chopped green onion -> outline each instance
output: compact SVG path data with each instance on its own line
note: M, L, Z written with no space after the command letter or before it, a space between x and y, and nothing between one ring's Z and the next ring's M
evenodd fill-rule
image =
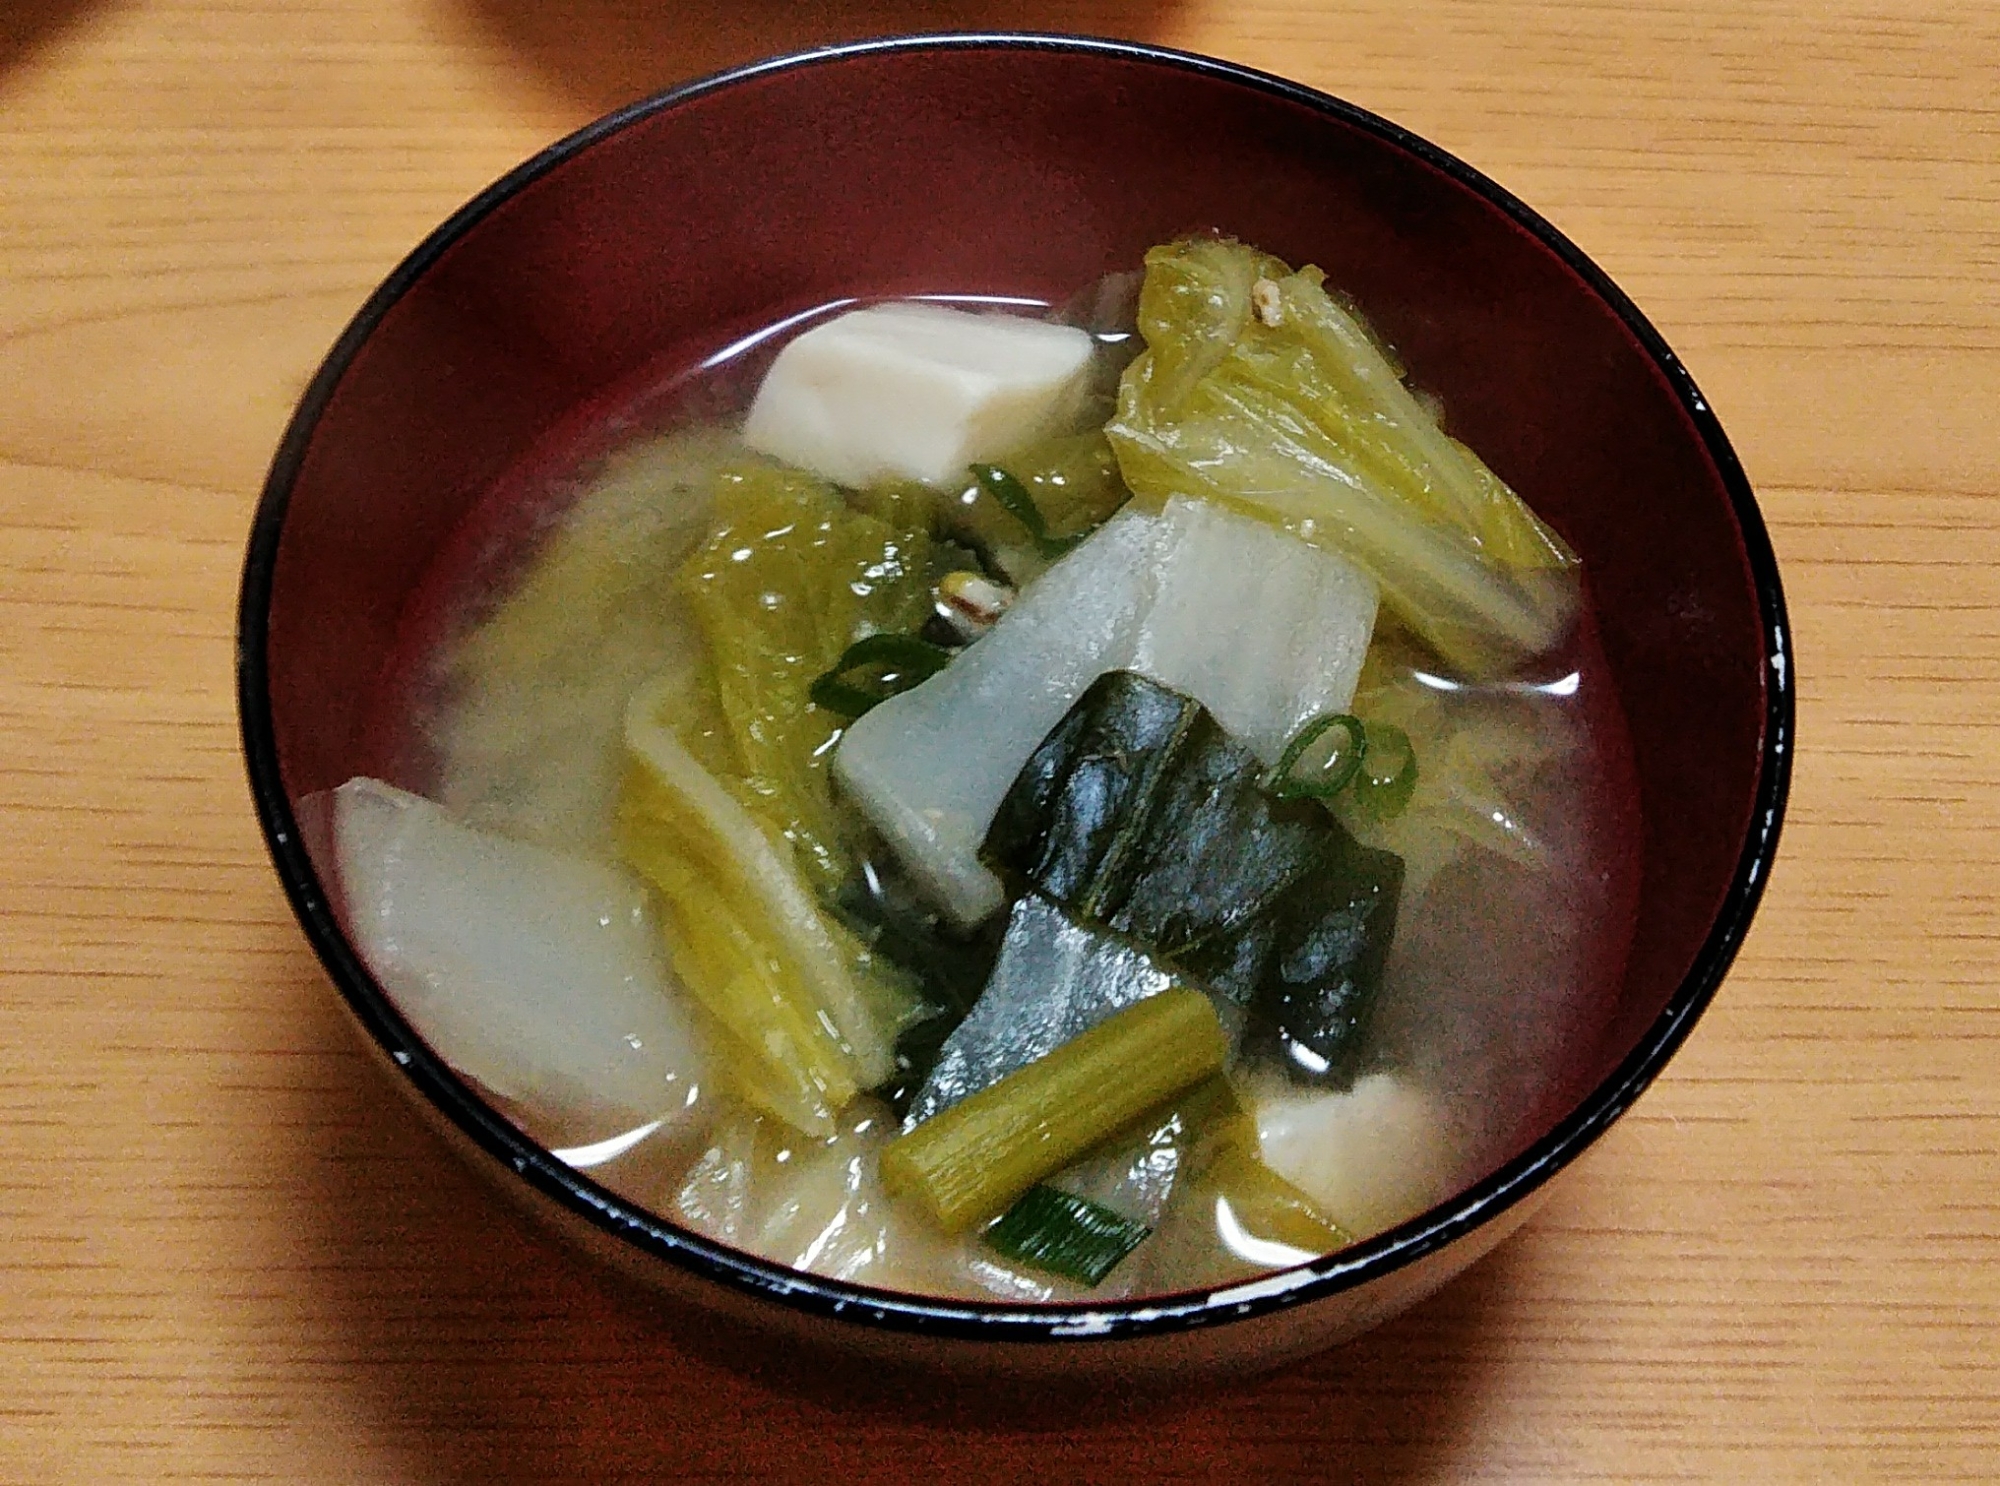
M1076 545L1081 537L1057 537L1050 534L1046 521L1027 489L1015 476L999 466L990 464L972 464L969 468L972 475L1030 534L1043 557L1052 557L1063 555Z
M1329 799L1358 776L1369 749L1369 738L1361 720L1350 714L1324 714L1306 723L1291 739L1265 781L1266 792L1280 800L1306 798ZM1345 737L1309 778L1294 774L1306 752L1324 735L1338 728Z
M860 716L882 701L911 688L943 669L953 657L951 651L911 635L883 633L867 636L848 647L835 666L813 681L808 698L817 706L850 719ZM848 677L870 666L883 667L876 691L857 684Z
M1324 714L1306 723L1288 743L1276 765L1265 776L1262 788L1276 800L1311 798L1328 801L1351 785L1355 806L1378 819L1391 819L1406 808L1417 784L1418 766L1412 742L1403 728L1387 723L1366 724L1352 714ZM1300 768L1305 755L1327 732L1339 729L1344 735L1324 761L1301 777Z
M1092 1287L1098 1284L1152 1231L1146 1225L1127 1218L1102 1205L1040 1183L1018 1200L984 1235L987 1244L1006 1258Z
M1367 749L1360 763L1360 771L1354 782L1355 804L1378 819L1388 819L1400 814L1409 804L1418 779L1418 764L1411 740L1403 729L1392 724L1378 723L1369 728Z
M879 1169L888 1194L917 1196L948 1232L963 1232L1011 1206L1022 1194L1163 1101L1222 1069L1229 1042L1209 998L1195 990L1175 986L1133 1004L1049 1053L945 1110L892 1141L883 1151Z

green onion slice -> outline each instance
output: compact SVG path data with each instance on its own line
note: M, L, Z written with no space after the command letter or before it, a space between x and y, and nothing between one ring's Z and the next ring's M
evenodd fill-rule
M1354 792L1356 805L1379 819L1388 819L1400 814L1409 804L1418 779L1418 764L1411 740L1403 729L1392 724L1378 723L1369 728L1367 749L1354 782Z
M1267 793L1280 800L1305 798L1330 799L1359 775L1369 751L1369 737L1361 720L1350 714L1324 714L1306 723L1288 743L1264 784ZM1326 734L1337 729L1345 736L1335 744L1328 758L1302 778L1296 771L1308 750Z
M1014 476L997 465L976 463L968 466L972 475L1029 533L1044 557L1056 557L1068 552L1080 541L1081 537L1057 537L1050 534L1046 521L1026 487Z
M1104 1206L1044 1184L1036 1184L986 1231L984 1241L999 1254L1028 1266L1090 1286L1097 1285L1150 1234L1151 1229Z
M849 646L835 666L814 680L808 692L812 704L850 719L859 717L884 700L912 688L944 668L953 659L953 652L912 635L884 633L867 636ZM874 689L856 683L855 674L871 667L882 667Z

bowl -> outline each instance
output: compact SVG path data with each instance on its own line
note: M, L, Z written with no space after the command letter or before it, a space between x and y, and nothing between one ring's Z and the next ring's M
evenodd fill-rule
M1777 845L1787 779L1794 681L1779 575L1752 493L1716 418L1677 359L1631 302L1570 241L1478 171L1382 119L1308 88L1214 60L1138 45L1042 35L954 35L852 44L745 67L638 102L557 144L481 193L410 254L355 317L310 385L277 452L249 540L241 597L238 682L248 774L274 863L306 935L384 1068L481 1173L649 1292L731 1318L752 1332L939 1368L1029 1375L1173 1377L1270 1365L1356 1334L1424 1296L1497 1244L1666 1065L1716 989L1749 925ZM734 334L846 296L951 290L1055 298L1138 261L1149 245L1198 228L1219 228L1293 261L1315 261L1365 308L1462 432L1571 541L1590 575L1614 685L1631 725L1642 823L1639 919L1603 1044L1577 1052L1568 1098L1536 1141L1449 1201L1348 1251L1227 1289L1100 1305L974 1304L872 1290L789 1271L691 1234L607 1190L527 1138L415 1036L344 936L296 814L300 799L367 770L368 715L421 576L480 501L641 380L701 360Z

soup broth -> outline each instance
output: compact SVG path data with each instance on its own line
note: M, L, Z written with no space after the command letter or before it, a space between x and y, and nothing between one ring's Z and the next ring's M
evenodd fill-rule
M663 983L685 1023L695 1070L650 1110L557 1080L489 1090L522 1130L627 1198L714 1239L786 1265L881 1288L1009 1302L1115 1298L1216 1285L1306 1260L1415 1217L1520 1151L1569 1106L1607 1017L1635 916L1638 815L1627 744L1584 588L1547 645L1494 658L1450 628L1426 635L1384 596L1339 703L1260 738L1250 702L1206 638L1154 617L1093 685L1065 693L1007 793L999 819L1030 808L1027 773L1048 779L1034 862L981 825L980 854L939 865L908 846L862 755L884 752L891 796L914 777L898 749L925 726L916 707L979 655L1004 672L1004 650L1083 643L1018 636L1088 629L1114 544L1151 543L1132 571L1159 613L1170 583L1193 584L1208 629L1260 598L1217 587L1216 543L1282 542L1284 563L1341 545L1309 517L1183 495L1125 506L1134 458L1121 442L1102 510L1064 492L1099 477L1086 464L1000 474L1030 494L1026 522L997 476L933 490L943 514L910 515L917 484L748 486L774 467L743 444L743 421L779 350L837 306L655 378L617 409L580 421L485 497L414 598L372 733L376 773L478 831L626 875L649 895ZM809 657L767 661L814 672L814 707L759 714L775 758L810 757L804 809L767 808L779 762L742 789L762 836L842 955L894 1055L869 1087L775 1086L736 1024L686 984L707 953L688 903L735 911L729 879L689 875L678 900L634 843L634 789L660 789L659 761L634 763L634 720L650 695L674 756L722 776L731 719L708 715L756 646L721 656L713 586L757 565L773 612L818 570L788 551L782 522L729 547L730 520L832 499L822 536L858 510L874 522L862 535L917 571L834 606L848 627ZM1229 996L1247 910L1225 907L1202 932L1161 927L1188 917L1102 907L1120 864L1186 823L1104 817L1121 834L1070 897L1045 865L1086 772L1115 754L1171 779L1225 757L1249 760L1227 807L1257 841L1297 840L1301 863L1338 859L1375 888L1340 925L1388 923L1349 980L1368 1000L1325 1036L1270 984L1307 944L1280 913L1257 990ZM1113 1118L1057 1169L967 1224L931 1198L913 1136L1085 1039L1174 1007L1169 983L1220 1038L1219 1066ZM1091 332L1091 363L1055 437L1090 438L1109 420L1133 427L1129 382L1145 329L1156 378L1168 363L1133 275L1121 275L1060 308L961 296L954 305L1062 320ZM909 687L907 649L839 671L853 638L895 633L938 649L937 676ZM1319 569L1301 569L1302 613L1325 625L1343 602ZM1147 706L1179 718L1157 749L1130 731ZM1062 753L1060 739L1118 732L1126 751ZM1052 599L1067 573L1089 576L1065 610ZM1206 867L1181 874L1197 900L1218 880ZM785 754L797 726L817 727L815 749ZM1294 668L1309 680L1331 663L1303 650ZM1063 987L1065 1023L1034 1002ZM855 1043L835 1006L830 1042ZM1251 588L1279 587L1267 564Z

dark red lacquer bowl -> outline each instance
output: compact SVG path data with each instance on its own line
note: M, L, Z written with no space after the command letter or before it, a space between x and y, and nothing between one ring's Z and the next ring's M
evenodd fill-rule
M1686 1035L1741 943L1773 858L1787 781L1793 682L1780 582L1754 499L1717 421L1672 353L1622 293L1549 225L1476 171L1381 120L1316 92L1213 61L1137 46L1043 36L956 36L862 44L754 66L652 98L567 139L483 193L413 253L363 308L312 383L276 457L248 548L240 618L240 700L249 774L275 863L312 945L392 1074L483 1169L607 1261L666 1292L779 1331L937 1365L1154 1373L1272 1363L1356 1333L1428 1293L1519 1225L1539 1191L1645 1089ZM293 815L297 800L362 771L364 720L417 582L474 503L568 419L656 367L697 361L739 330L848 295L951 291L1061 298L1190 228L1220 228L1293 261L1315 261L1362 305L1471 442L1570 540L1591 576L1609 662L1632 732L1644 826L1639 920L1608 1043L1573 1078L1582 1098L1521 1155L1425 1216L1333 1257L1233 1290L1098 1307L980 1306L873 1291L786 1271L677 1229L557 1161L480 1100L410 1031L345 939Z

